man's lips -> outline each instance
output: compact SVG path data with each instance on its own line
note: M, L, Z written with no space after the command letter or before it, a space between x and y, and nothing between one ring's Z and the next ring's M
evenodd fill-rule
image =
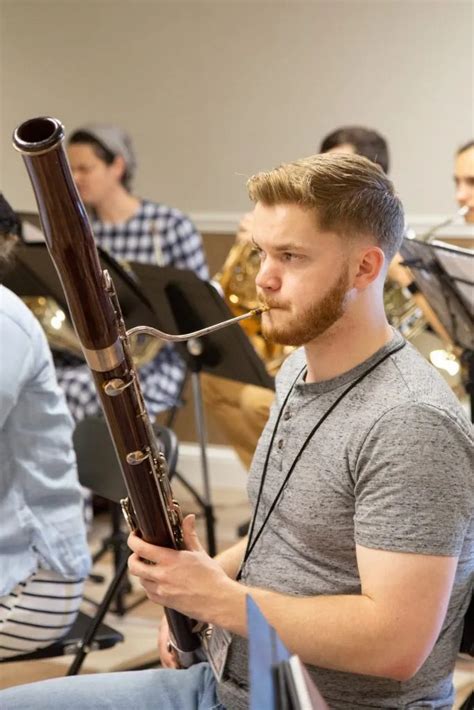
M258 299L259 307L264 308L267 310L274 310L278 309L283 310L289 310L289 305L272 299L264 298L260 296Z

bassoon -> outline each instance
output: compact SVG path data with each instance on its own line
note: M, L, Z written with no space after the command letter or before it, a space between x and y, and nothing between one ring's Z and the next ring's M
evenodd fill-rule
M65 135L63 125L56 119L45 116L25 121L13 133L13 145L22 154L34 191L47 247L62 284L71 317L87 363L90 369L127 488L128 497L121 502L127 522L147 542L168 548L183 549L182 518L179 505L173 496L168 476L166 459L159 449L145 405L137 373L130 351L129 335L135 332L147 332L170 341L178 341L200 336L260 312L259 308L243 316L185 335L169 335L145 326L139 326L127 332L117 296L110 275L101 266L91 227L83 204L75 186L63 144ZM173 609L165 609L173 645L178 653L182 665L188 666L206 638L206 628Z

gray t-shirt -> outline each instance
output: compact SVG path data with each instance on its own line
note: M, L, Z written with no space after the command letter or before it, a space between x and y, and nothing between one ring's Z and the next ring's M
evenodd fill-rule
M297 596L359 594L361 590L355 551L355 544L377 549L432 555L460 556L447 615L435 647L418 673L406 682L308 667L322 695L333 710L364 708L450 708L453 700L452 671L460 641L463 617L469 602L474 571L474 484L472 470L472 428L459 403L437 371L408 343L376 368L341 401L309 442L243 571L243 583ZM403 338L396 332L391 342L363 364L330 381L306 384L301 374L292 391L280 421L270 459L255 529L258 529L292 463L313 426L339 396L359 376L385 354L397 348ZM289 389L305 363L303 349L289 357L278 375L275 402L255 454L248 482L249 498L255 504L265 457L277 416ZM248 708L247 671L247 640L234 635L218 697L228 710Z

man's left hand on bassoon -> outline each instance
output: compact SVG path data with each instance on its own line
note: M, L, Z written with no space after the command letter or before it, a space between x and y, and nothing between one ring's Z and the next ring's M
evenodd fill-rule
M218 621L209 618L212 608L212 616L219 616L218 609L227 605L232 593L238 585L228 577L218 562L209 556L202 546L195 529L195 515L187 515L183 522L183 534L186 550L177 550L156 546L148 543L132 532L128 539L128 544L132 551L128 565L131 574L138 577L149 599L155 603L174 609L198 621ZM154 564L149 564L145 560Z

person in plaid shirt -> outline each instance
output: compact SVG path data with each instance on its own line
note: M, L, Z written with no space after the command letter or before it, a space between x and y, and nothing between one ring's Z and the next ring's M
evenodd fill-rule
M179 210L163 204L141 199L132 194L130 186L136 167L135 155L130 137L120 127L104 124L89 124L73 132L69 138L68 153L74 179L81 197L92 215L92 228L98 245L120 261L139 262L192 270L202 279L208 279L208 270L201 238L191 220ZM155 358L140 369L139 374L148 410L152 416L177 404L185 370L184 363L172 345L165 345ZM76 422L87 416L97 414L100 408L88 367L81 360L62 355L55 360L58 380L65 393L70 410Z

